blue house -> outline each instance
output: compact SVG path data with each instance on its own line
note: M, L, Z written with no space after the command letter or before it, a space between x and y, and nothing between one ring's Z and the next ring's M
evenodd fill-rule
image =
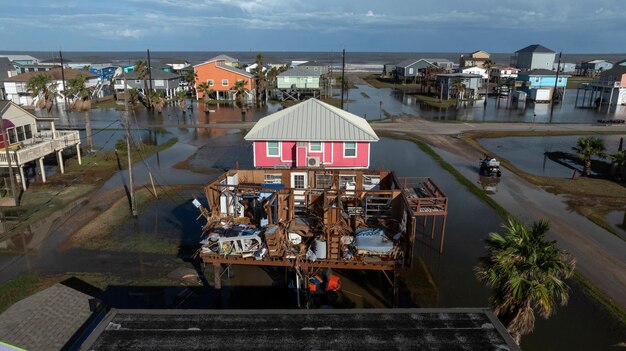
M604 71L610 70L614 64L606 60L597 59L599 60L593 60L581 63L579 71L580 75L590 76L594 76Z
M552 93L555 87L555 82L559 96L561 96L567 85L567 81L570 75L560 74L559 73L557 82L557 72L543 69L537 69L525 72L519 72L517 80L523 83L520 89L526 92L531 100L540 101L548 101L552 100Z
M115 75L116 69L119 67L114 66L111 66L107 67L91 67L89 70L90 73L98 76L100 80L110 81L109 80Z

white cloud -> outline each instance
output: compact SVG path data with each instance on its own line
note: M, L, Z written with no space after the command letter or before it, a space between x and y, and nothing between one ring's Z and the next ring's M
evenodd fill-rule
M368 10L367 14L366 12L366 17L373 17L375 16L372 10Z

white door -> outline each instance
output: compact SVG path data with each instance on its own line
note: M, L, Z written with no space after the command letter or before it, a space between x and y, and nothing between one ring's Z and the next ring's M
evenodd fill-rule
M306 204L305 189L308 188L307 176L307 172L291 172L291 188L293 188L294 196L294 204L296 215L300 214L306 208Z

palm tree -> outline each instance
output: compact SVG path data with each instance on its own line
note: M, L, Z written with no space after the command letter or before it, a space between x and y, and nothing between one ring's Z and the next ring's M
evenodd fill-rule
M255 95L257 106L260 102L260 98L262 90L264 94L267 95L267 80L265 74L263 70L263 62L264 58L261 54L257 54L255 60L256 67L252 71L255 77L255 81L256 91Z
M569 288L564 280L572 276L576 262L566 253L558 248L555 241L546 241L545 236L549 229L549 222L543 221L535 222L530 228L513 218L509 218L504 227L507 234L490 233L486 242L489 255L481 258L475 270L478 279L494 289L491 303L497 316L505 323L509 332L519 345L522 336L534 330L535 312L544 318L550 317L555 311L556 304L565 305L569 297Z
M583 173L585 176L589 176L591 172L591 157L596 156L600 158L606 158L605 147L602 139L594 137L583 137L578 139L575 147L572 147L572 150L578 153L580 158L584 163L584 168Z
M86 87L86 78L82 73L67 81L67 88L65 91L66 95L72 95L70 97L73 101L71 108L77 111L85 111L85 125L87 141L87 148L88 152L93 151L93 137L90 119L91 101L91 90Z
M186 103L187 95L185 91L180 90L180 91L177 92L174 97L174 101L176 101L181 109L183 114L186 114L186 110L187 108Z
M486 105L487 103L487 95L489 91L489 83L492 69L495 64L494 62L489 59L488 59L483 62L483 66L482 66L486 71L487 75L486 86L486 91L484 104Z
M53 98L57 95L57 91L58 83L52 83L52 77L47 74L39 74L30 78L27 84L27 90L30 91L33 97L39 97L36 106L41 109L45 108L50 117L53 104Z
M198 78L196 73L195 70L187 70L184 75L184 79L187 83L187 88L189 93L193 96L193 95L195 84Z
M148 101L150 104L148 108L156 110L159 114L161 113L167 101L165 98L164 92L161 90L153 90L155 91L150 91L146 94Z
M198 92L201 92L203 96L202 97L203 102L205 105L205 108L208 103L209 103L210 99L210 94L212 93L212 89L211 89L209 84L205 82L204 82L198 85Z
M459 78L453 81L453 89L454 87L457 103L457 107L462 99L463 101L464 94L466 87Z
M624 151L617 151L617 152L611 155L610 156L612 168L612 173L621 179L624 169L625 164L626 166L626 152Z
M248 90L245 86L245 81L239 79L231 89L235 92L235 101L236 103L240 108L243 115L245 113L244 108L244 103L245 95L248 91Z
M146 98L145 104L148 109L152 108L152 105L150 101L150 95L148 89L148 85L147 81L149 74L149 69L145 61L137 60L134 66L134 71L139 79L143 81L144 90L143 91Z

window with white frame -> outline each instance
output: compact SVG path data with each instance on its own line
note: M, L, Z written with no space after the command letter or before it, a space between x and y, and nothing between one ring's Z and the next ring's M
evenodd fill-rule
M267 156L275 157L279 157L280 155L280 142L276 141L268 141L267 144Z
M25 136L26 139L31 139L33 137L32 132L31 125L29 124L24 126Z
M293 187L296 189L304 189L305 187L305 175L303 174L293 174L293 182L294 180Z
M25 137L24 126L18 126L16 127L17 137L18 141L24 141L25 139Z
M344 142L344 157L356 157L356 142Z
M223 79L222 82L222 86L228 86L229 84L229 83L228 79Z
M309 151L312 152L322 152L322 142L320 141L316 141L314 142L310 142L309 145Z
M265 174L264 181L264 183L269 184L281 184L282 182L282 175L280 174Z
M207 84L210 86L214 86L214 81L213 79L209 79L208 81L207 79Z

